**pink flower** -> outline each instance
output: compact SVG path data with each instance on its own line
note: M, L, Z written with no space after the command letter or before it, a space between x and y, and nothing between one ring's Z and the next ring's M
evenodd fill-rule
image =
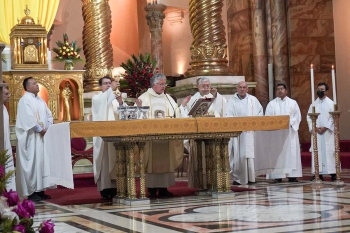
M34 203L30 200L25 199L22 201L22 205L27 211L30 215L32 217L34 217L35 213L35 207Z
M30 214L29 213L22 205L23 204L18 203L17 206L16 210L15 208L14 211L20 218L30 218Z
M52 233L54 232L54 228L55 224L51 222L51 218L50 220L44 221L39 228L39 233Z
M11 207L16 205L18 205L16 204L20 202L17 192L13 191L12 192L12 188L11 190L7 192L6 189L3 193L3 196L7 198L7 202L10 208Z
M20 233L25 233L26 231L26 229L23 225L19 224L17 226L16 224L13 228L13 231L22 232Z

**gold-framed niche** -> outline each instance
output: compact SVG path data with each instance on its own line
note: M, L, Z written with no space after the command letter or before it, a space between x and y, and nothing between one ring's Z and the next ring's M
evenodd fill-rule
M25 15L11 30L10 36L11 56L11 70L48 70L47 51L47 32L45 28L40 23L36 24L31 16L29 16L30 12L27 5L25 11Z
M3 81L8 83L8 87L11 94L10 100L8 105L8 109L10 117L10 124L15 124L18 102L24 93L23 84L23 80L28 77L33 77L38 82L40 89L38 95L45 100L52 113L54 119L54 123L58 123L64 121L64 116L66 109L62 95L62 91L66 87L66 83L69 83L69 87L71 91L71 95L68 101L69 105L71 121L83 121L84 117L84 104L83 95L84 91L83 86L83 70L63 71L56 70L36 71L12 70L3 73Z

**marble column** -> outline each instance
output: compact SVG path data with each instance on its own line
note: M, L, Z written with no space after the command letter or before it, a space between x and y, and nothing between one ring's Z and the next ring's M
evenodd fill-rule
M282 0L270 0L271 14L271 28L272 42L273 64L274 70L275 84L282 83L286 84L288 88L290 88L289 65L288 39L287 26L286 1Z
M255 90L255 94L264 108L266 107L269 101L268 82L268 76L267 72L268 60L266 43L267 43L266 33L265 18L265 9L264 0L250 0L251 7L252 23L252 38L253 50L254 72L254 79L257 83Z
M85 68L86 70L84 74L84 92L99 91L100 89L97 81L102 77L108 75L112 78L113 60L113 49L110 40L111 29L112 27L111 12L109 4L109 0L82 0L82 7L84 23L83 34L83 48L86 61Z
M148 12L146 16L147 22L149 26L150 31L151 35L151 51L152 59L154 59L158 62L156 67L158 67L160 73L163 73L163 55L162 34L163 29L162 31L163 20L165 17L164 11L166 8L166 6L162 4L154 4L150 5L147 5L145 9Z
M226 58L227 56L226 33L221 14L223 6L223 0L190 0L189 12L190 18L190 24L193 41L190 49L191 53L191 63L190 61L191 68L188 69L185 74L186 77L200 76L204 75L209 76L215 76L232 75L232 74L227 65L228 62Z

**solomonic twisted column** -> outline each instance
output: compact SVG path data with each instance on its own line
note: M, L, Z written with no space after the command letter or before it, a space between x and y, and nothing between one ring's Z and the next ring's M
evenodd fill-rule
M110 42L110 37L112 25L111 16L111 12L108 0L82 0L82 6L84 23L83 34L83 48L86 61L85 68L86 70L84 74L84 92L99 91L98 79L104 76L108 75L112 77L113 61L113 53L112 46Z
M203 75L209 76L226 75L232 75L227 65L227 50L225 28L223 23L221 14L223 5L223 0L191 0L189 9L190 11L190 24L193 41L190 49L191 51L191 61L190 63L191 67L185 74L186 77L200 76Z
M162 4L154 4L150 5L146 5L146 11L149 13L146 15L147 23L148 23L151 34L151 53L152 59L156 60L157 62L157 66L155 67L158 67L160 73L163 73L163 56L162 35L162 31L163 19L165 18L165 14L163 13L166 8L166 6Z

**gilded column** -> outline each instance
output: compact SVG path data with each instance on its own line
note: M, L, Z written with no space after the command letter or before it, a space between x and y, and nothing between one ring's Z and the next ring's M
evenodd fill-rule
M112 76L113 62L113 53L112 46L110 42L110 37L112 25L111 12L109 5L108 0L82 0L82 7L84 23L83 34L83 48L86 61L85 68L86 70L84 74L84 92L99 91L98 79L106 75Z
M275 84L279 83L283 83L290 87L289 68L288 41L287 26L286 3L285 1L277 0L270 0L271 6L271 24L272 40L273 60L274 74L275 80Z
M157 66L159 70L160 73L163 73L163 56L162 35L162 31L163 19L165 18L165 14L163 13L166 8L166 6L162 4L153 4L151 5L147 5L145 9L148 13L146 16L147 21L151 35L151 52L152 58L156 60L157 62Z
M255 90L255 94L261 103L263 107L266 107L269 101L268 82L268 77L267 70L268 62L267 49L266 45L267 41L266 35L265 16L265 9L264 0L250 0L251 5L252 25L252 38L253 48L254 70L254 79L257 83Z
M193 41L190 49L191 53L191 63L190 61L191 68L189 68L185 74L186 77L200 76L203 75L209 76L228 75L232 75L232 74L227 65L227 50L225 28L223 23L221 14L223 6L223 0L191 0L189 8L190 14L190 24Z

